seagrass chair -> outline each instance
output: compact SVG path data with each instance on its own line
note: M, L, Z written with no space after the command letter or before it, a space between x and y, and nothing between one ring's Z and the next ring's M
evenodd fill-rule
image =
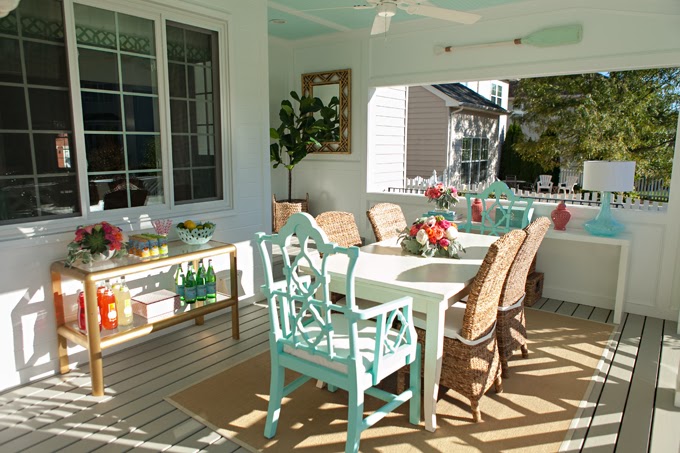
M406 220L400 206L396 204L388 203L378 203L369 209L366 213L376 238L378 242L398 236L407 226Z
M341 247L331 242L308 213L296 213L291 216L278 234L256 233L255 238L264 264L265 284L261 287L269 303L271 371L270 394L264 434L268 439L275 436L282 407L282 400L311 378L328 383L330 392L342 388L348 392L348 416L346 452L358 452L361 432L371 426L404 402L409 401L409 422L417 425L420 421L420 349L413 324L412 297L405 297L365 310L357 308L354 298L354 270L360 251L355 247ZM334 258L347 259L346 305L341 306L331 303L329 287L330 278L326 271L326 262ZM410 365L413 376L408 389L398 395L374 388L386 377L406 365ZM268 244L280 248L283 258L283 280L274 281ZM367 417L363 417L364 393L382 400L387 403ZM294 258L287 252L293 234L300 241L300 251ZM302 375L287 385L283 385L286 368ZM398 329L390 328L396 319L401 323ZM292 397L287 406L294 406L296 398Z
M473 282L467 303L456 302L447 310L445 320L445 333L440 380L440 385L454 390L469 399L474 422L482 421L479 400L493 384L497 393L503 392L500 359L496 335L498 305L505 280L511 265L526 236L525 230L513 230L500 238L491 245ZM425 320L417 314L414 320L419 343L424 344L425 338ZM398 376L398 391L404 387L406 369L401 369Z
M524 308L525 288L531 264L546 233L552 222L546 217L539 217L524 229L527 235L512 264L503 287L498 308L498 319L496 328L503 378L508 378L508 360L516 350L520 349L524 358L528 358L528 349L526 345L526 328Z
M320 228L324 231L330 242L333 242L342 247L358 246L362 246L362 240L357 226L353 214L348 212L334 211L328 211L317 215L316 222Z
M479 194L471 193L466 193L467 209L467 217L465 222L459 225L459 229L466 232L473 232L481 234L501 235L515 229L527 227L533 215L533 199L518 197L503 181L496 181ZM482 209L479 221L474 221L472 212L473 200L478 198L482 200L481 205Z

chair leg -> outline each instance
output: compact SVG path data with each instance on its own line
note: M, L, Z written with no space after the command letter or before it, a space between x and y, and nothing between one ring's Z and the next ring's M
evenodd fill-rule
M507 358L501 358L501 363L502 377L504 378L508 378L509 376L508 368L509 369Z
M363 419L364 397L363 391L358 389L358 383L353 383L352 387L349 391L348 412L348 422L347 437L345 453L357 453L359 449L361 430Z
M481 414L481 412L479 408L479 400L471 400L471 408L473 419L473 421L477 423L482 421Z
M499 369L499 372L495 380L494 384L496 393L498 394L503 392L502 375L502 374Z
M268 438L272 438L275 436L280 413L283 394L285 371L284 367L276 365L276 362L272 361L270 389L270 394L264 436Z
M327 386L329 392L333 393L337 391L338 387L334 385L328 383Z
M522 357L524 358L528 358L529 352L527 347L526 344L521 346Z
M410 366L410 388L413 393L409 405L409 420L411 424L418 425L421 419L420 415L421 395L421 345L417 343L416 355L415 359ZM404 379L403 374L400 379Z

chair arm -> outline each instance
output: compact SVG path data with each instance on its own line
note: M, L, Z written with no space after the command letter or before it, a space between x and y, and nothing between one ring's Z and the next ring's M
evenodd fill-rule
M347 316L352 316L359 320L364 320L376 318L377 316L382 315L407 306L412 305L414 299L410 296L405 296L398 299L388 302L380 304L370 308L357 310Z

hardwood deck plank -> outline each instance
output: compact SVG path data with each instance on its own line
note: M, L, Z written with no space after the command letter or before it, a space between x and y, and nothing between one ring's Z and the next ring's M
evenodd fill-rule
M200 431L205 427L202 424L185 414L187 420L155 436L149 440L137 446L135 449L182 453L195 453L196 449L183 444L183 441L192 435Z
M205 426L201 425L202 429L185 439L181 442L182 446L193 448L193 451L203 451L203 449L208 447L222 438L218 433ZM234 447L237 448L237 447L234 443Z
M674 406L674 399L678 366L680 362L680 336L677 332L677 322L665 321L664 326L658 381L654 403L654 415L651 430L650 453L680 451L680 409Z
M611 312L611 310L604 309L599 307L596 307L592 312L589 318L589 320L605 323L606 323L609 316Z
M212 453L235 453L239 452L244 453L250 453L249 451L221 436L217 441L212 444L201 451L201 452Z
M589 318L595 307L579 304L572 316L583 319L589 319Z
M632 409L624 411L617 442L616 451L623 453L633 453L648 451L654 405L654 401L663 331L663 321L655 318L646 318L638 352L626 406Z
M537 300L531 308L538 309L540 309L545 303L548 299L544 297L540 297L538 301Z
M562 303L562 301L554 299L547 299L547 300L540 308L541 310L551 312L556 312Z
M634 368L644 321L644 317L636 315L629 315L621 334L618 347L615 354L600 398L583 446L584 451L595 452L614 452L619 433L619 429L627 399L630 383Z
M564 301L559 307L556 311L556 313L568 316L572 316L578 307L578 304L572 302Z

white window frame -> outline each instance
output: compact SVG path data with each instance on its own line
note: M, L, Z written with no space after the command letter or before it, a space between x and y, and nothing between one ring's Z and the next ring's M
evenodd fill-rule
M174 217L180 218L215 212L230 215L237 215L234 211L233 156L231 152L231 125L230 77L233 65L229 64L229 47L233 42L230 36L231 15L225 12L173 0L63 0L66 54L70 84L73 140L76 146L77 173L81 214L68 218L33 220L0 226L0 241L71 232L79 225L107 221L118 225L131 224L134 229L139 229L144 221L149 228L151 219ZM74 7L76 3L154 20L158 71L159 123L161 127L162 178L164 186L164 204L103 211L89 212L89 190L87 173L83 118L75 27ZM222 199L176 205L174 201L170 108L168 89L166 26L167 20L216 32L218 45L219 97L220 125L220 149L214 152L221 152Z
M491 85L491 95L490 100L497 105L502 107L503 96L502 92L503 86L499 84L493 83Z
M489 166L489 151L490 139L487 137L479 137L476 136L472 137L465 137L461 138L460 173L460 180L461 184L477 184L485 182L488 178ZM487 174L486 178L483 180L479 178L479 169L476 176L478 180L475 182L462 181L463 171L462 172L463 164L468 163L471 171L473 163L479 163L481 167L481 162L486 162L487 166L486 170ZM470 140L471 145L470 152L470 159L466 161L463 160L464 144L465 140ZM473 159L474 142L479 139L480 159ZM486 159L481 159L484 148L486 142Z

